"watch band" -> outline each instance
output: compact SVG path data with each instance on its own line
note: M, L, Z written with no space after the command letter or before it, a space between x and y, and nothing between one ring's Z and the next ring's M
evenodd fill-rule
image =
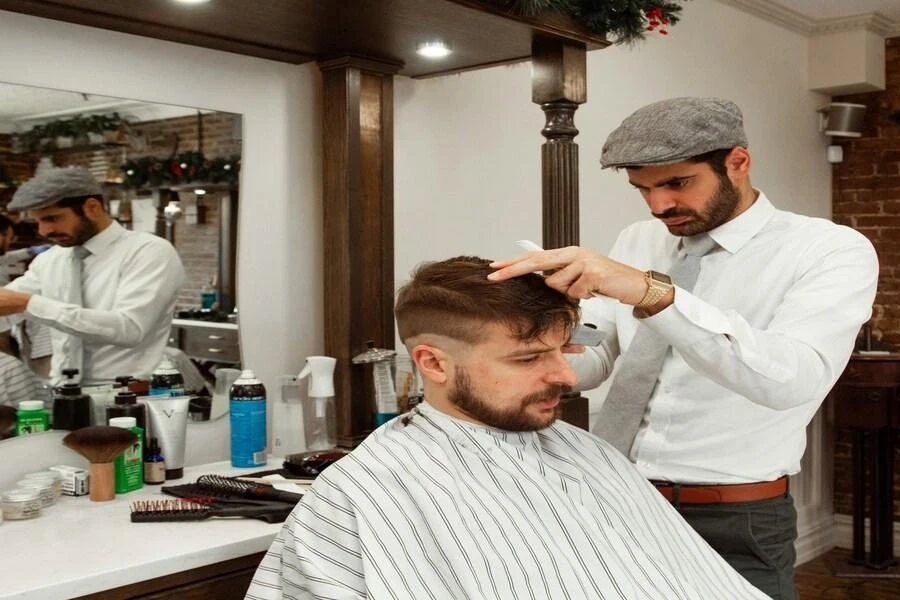
M652 307L665 297L668 292L674 287L669 276L652 270L648 270L644 274L648 287L646 294L642 299L635 307L643 309Z

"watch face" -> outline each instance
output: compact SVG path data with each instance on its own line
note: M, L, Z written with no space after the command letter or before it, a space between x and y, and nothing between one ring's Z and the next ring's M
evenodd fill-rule
M650 274L652 279L659 282L667 284L671 284L672 282L671 277L663 273L658 272L651 269Z

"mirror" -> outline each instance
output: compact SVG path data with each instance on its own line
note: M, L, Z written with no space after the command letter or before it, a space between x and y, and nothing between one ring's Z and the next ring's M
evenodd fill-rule
M242 118L238 114L28 86L0 83L0 213L4 211L17 186L32 177L42 166L86 166L103 185L106 211L126 228L151 232L169 239L178 251L187 275L178 297L167 353L184 374L187 389L204 384L212 401L196 403L196 421L220 419L228 410L227 398L215 393L215 373L218 369L241 367L235 300L235 277L238 189L242 136ZM40 245L36 224L25 215L14 215L16 237L10 249ZM24 273L26 262L5 267L10 279ZM0 396L0 404L13 401Z

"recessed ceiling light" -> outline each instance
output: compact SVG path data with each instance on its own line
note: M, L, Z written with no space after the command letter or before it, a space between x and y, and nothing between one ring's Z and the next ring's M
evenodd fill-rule
M422 56L429 58L442 58L448 56L452 51L450 45L442 41L430 41L417 44L417 53Z
M173 0L178 3L189 4L200 4L205 3L211 1L209 0Z

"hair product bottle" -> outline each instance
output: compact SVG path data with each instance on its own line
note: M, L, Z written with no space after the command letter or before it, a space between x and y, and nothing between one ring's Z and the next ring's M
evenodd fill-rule
M130 416L118 417L109 419L109 426L131 430L138 439L115 458L114 465L115 493L124 493L143 488L143 430L136 425L136 418Z
M149 484L161 484L165 482L165 464L157 438L153 437L150 440L145 453L144 464L144 483Z
M266 426L266 391L264 386L251 369L245 369L230 388L231 461L234 467L258 467L266 464L267 431Z

